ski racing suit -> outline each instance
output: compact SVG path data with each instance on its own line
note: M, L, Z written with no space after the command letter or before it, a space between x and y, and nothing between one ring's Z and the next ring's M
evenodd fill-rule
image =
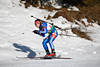
M58 33L56 29L55 29L53 25L47 24L46 22L42 22L40 26L38 31L41 36L45 37L45 33L46 35L48 32L49 35L44 39L42 43L45 50L45 51L49 49L48 48L47 44L48 42L52 51L54 49L55 51L55 48L53 44L53 42L58 35Z

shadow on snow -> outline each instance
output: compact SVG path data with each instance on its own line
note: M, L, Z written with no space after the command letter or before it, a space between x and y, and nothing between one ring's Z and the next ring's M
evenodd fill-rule
M18 49L15 50L18 51L25 52L25 53L29 52L30 53L26 56L28 57L35 57L36 55L37 54L28 47L17 43L13 43L13 46Z

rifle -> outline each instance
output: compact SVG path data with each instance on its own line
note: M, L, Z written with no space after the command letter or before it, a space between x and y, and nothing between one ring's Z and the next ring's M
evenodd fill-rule
M33 16L30 16L36 19L39 19L40 21L48 23L52 25L56 28L62 31L65 30L69 30L71 28L67 28L63 29L62 28L57 26L58 25L55 25L52 23L45 21Z

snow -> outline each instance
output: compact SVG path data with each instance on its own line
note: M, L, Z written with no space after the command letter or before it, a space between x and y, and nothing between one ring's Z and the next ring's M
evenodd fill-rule
M60 6L57 4L56 4L51 5L55 8L60 9L62 7Z
M45 11L47 10L42 10L37 8L31 7L27 9L24 8L24 6L20 7L19 4L20 3L16 0L11 0L3 1L5 0L0 0L0 37L0 67L41 67L67 67L100 67L100 44L99 38L100 40L100 26L99 26L95 23L92 25L95 27L89 27L86 29L92 33L89 33L89 34L93 39L93 41L91 41L78 37L69 30L68 29L67 34L73 35L71 36L61 36L59 35L57 39L54 42L54 44L56 48L57 55L61 55L63 57L71 57L74 59L68 60L70 59L66 60L38 60L24 59L20 59L16 57L21 57L38 56L44 56L45 54L44 50L42 46L42 42L44 38L37 35L32 32L33 30L37 29L34 25L34 23L33 23L35 19L30 17L32 15L41 19L44 19L45 21L44 17L55 13L55 11L51 12ZM60 18L52 19L52 22L54 22L54 24L63 28L70 28L70 27L72 24L66 20L62 17L58 17ZM73 27L75 27L75 24L73 24L72 28ZM63 31L62 33L64 34L67 33ZM58 30L59 34L60 34L61 31ZM86 18L84 21L87 23ZM51 21L49 20L48 20L49 22Z
M74 6L71 6L66 10L71 11L79 11L79 9L78 8Z

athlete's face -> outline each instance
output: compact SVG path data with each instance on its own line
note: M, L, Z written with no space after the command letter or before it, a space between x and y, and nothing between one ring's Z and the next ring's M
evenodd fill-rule
M38 29L40 27L40 23L36 23L35 25Z

